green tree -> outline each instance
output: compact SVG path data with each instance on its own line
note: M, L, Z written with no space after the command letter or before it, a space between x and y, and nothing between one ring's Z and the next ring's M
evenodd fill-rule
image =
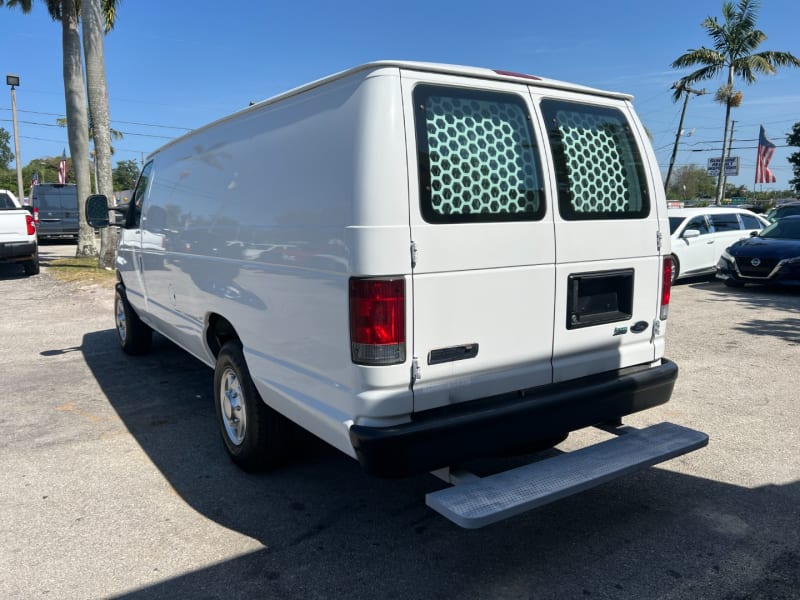
M726 74L726 82L717 93L717 99L726 106L722 153L722 165L729 154L728 137L731 109L741 103L741 92L734 90L734 81L739 78L749 85L756 82L756 74L773 75L779 67L800 66L800 60L789 52L773 51L754 52L767 38L764 32L755 28L760 4L757 0L740 0L736 5L727 1L722 4L722 24L714 17L707 17L701 24L713 42L713 48L690 49L672 63L672 68L685 68L700 65L698 69L680 79L678 83L684 86L715 78L721 73ZM719 203L722 197L723 170L721 170L716 186L715 201ZM680 95L678 86L673 99L678 99Z
M124 161L119 161L116 167L113 171L113 181L115 190L132 190L139 172L139 168L137 162L134 160L126 160Z
M0 169L5 170L9 169L9 165L14 159L14 155L10 147L10 134L4 129L0 127Z
M714 192L714 178L708 175L706 169L696 165L686 165L676 168L673 176L670 180L670 184L667 191L667 197L671 200L691 200L701 198L710 198Z
M800 197L800 152L795 152L788 157L788 161L792 166L794 177L788 182L796 196ZM793 129L787 136L787 143L791 146L800 147L800 122L798 122L793 125Z

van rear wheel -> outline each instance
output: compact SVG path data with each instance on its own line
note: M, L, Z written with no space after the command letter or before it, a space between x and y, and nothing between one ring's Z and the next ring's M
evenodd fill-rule
M227 451L232 461L245 471L257 471L273 469L284 462L287 450L288 423L284 417L265 404L256 389L243 356L241 342L233 340L224 345L217 358L214 377L215 403L217 417L221 435Z
M125 353L134 355L146 353L150 349L152 340L152 329L142 322L128 301L123 285L118 284L116 288L114 309L116 329L119 342Z

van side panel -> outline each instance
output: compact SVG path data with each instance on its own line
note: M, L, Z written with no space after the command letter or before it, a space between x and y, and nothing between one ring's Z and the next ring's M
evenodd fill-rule
M156 158L158 177L144 206L143 233L162 240L162 246L143 249L157 267L146 271L146 286L153 311L170 324L176 342L211 365L214 360L203 333L211 320L221 317L231 323L242 341L248 366L264 401L349 455L354 452L347 436L347 424L357 417L408 415L411 411L408 365L368 369L354 365L349 352L348 282L351 275L408 275L410 271L405 146L397 69L373 73L359 73L275 103L257 106L165 148Z

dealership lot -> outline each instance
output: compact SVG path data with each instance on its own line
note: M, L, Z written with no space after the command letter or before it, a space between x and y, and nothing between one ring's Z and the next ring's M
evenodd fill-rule
M443 485L430 475L394 481L366 477L354 461L320 444L309 444L297 461L274 474L243 475L227 459L215 427L210 370L159 337L150 355L135 358L122 355L114 338L110 288L59 284L47 272L48 256L73 252L75 246L43 246L43 275L27 278L13 266L0 265L0 357L3 361L4 409L0 417L0 598L268 598L402 597L410 598L796 598L800 584L800 398L797 381L800 358L800 292L750 288L731 290L709 279L687 280L674 288L668 330L667 354L682 370L671 403L627 420L636 427L667 420L708 432L711 440L707 448L485 529L465 532L426 508L423 495ZM561 447L569 450L596 433L572 435Z

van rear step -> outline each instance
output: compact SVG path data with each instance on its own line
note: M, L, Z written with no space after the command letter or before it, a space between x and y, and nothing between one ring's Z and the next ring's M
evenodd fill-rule
M448 473L447 468L433 473L455 485L426 495L426 504L461 527L473 529L485 526L609 481L706 446L708 442L707 434L664 421L641 430L629 427L603 428L619 437L577 450L482 478L468 473Z

